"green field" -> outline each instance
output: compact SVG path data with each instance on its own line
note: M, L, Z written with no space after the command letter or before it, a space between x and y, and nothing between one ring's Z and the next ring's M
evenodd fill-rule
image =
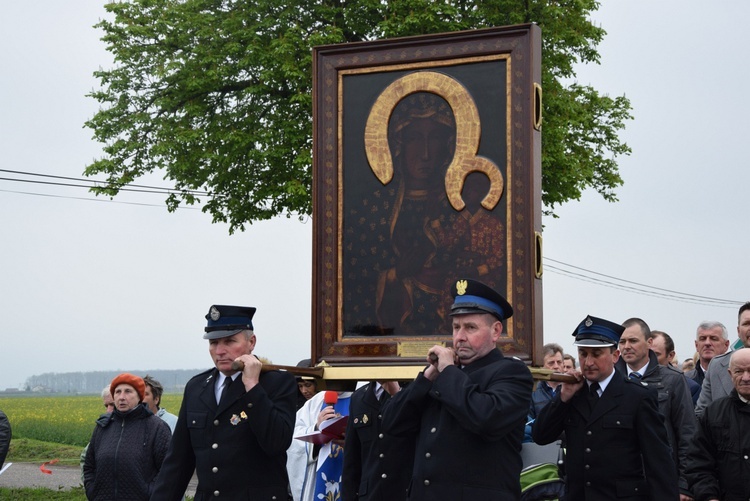
M84 447L89 441L97 418L104 410L101 398L97 395L85 395L83 396L27 396L0 397L0 408L8 417L11 423L13 440L22 438L80 447ZM162 406L174 414L178 413L182 398L181 394L163 395Z

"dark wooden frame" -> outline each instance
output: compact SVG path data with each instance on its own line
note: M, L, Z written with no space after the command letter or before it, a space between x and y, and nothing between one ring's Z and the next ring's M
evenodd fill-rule
M503 61L506 69L505 90L506 156L503 160L505 183L501 201L506 223L507 289L504 293L516 311L505 323L506 334L498 343L499 348L530 363L532 359L541 360L542 330L541 233L541 34L536 24L369 42L316 47L313 51L313 126L314 148L313 175L313 276L312 355L314 363L323 360L333 365L374 365L422 363L428 347L434 344L451 344L451 335L428 335L402 337L385 335L369 337L343 335L344 286L342 257L344 196L343 180L345 148L343 82L348 75L380 75L396 72L403 74L437 68L441 71L483 61Z

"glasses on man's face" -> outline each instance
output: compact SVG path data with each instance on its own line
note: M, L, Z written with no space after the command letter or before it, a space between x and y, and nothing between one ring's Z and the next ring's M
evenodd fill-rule
M114 403L105 403L104 406L106 410L114 409L115 405Z

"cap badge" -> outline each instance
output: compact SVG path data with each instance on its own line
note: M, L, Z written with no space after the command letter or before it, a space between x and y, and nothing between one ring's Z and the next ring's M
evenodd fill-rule
M218 321L221 315L218 309L214 306L212 306L209 313L211 320L216 321Z
M584 323L585 326L587 327L591 327L593 324L593 320L589 317L587 317Z
M465 280L459 280L456 284L457 294L460 295L464 295L466 292L468 285L467 281Z

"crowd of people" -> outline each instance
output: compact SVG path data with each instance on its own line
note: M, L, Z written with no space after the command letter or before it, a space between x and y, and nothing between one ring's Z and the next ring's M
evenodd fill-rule
M186 385L179 417L160 407L164 387L152 377L121 373L102 391L103 412L80 459L86 496L93 500L181 500L194 473L199 479L194 499L327 501L382 500L520 500L524 442L540 446L560 442L564 468L559 472L566 500L737 500L750 498L750 438L742 431L750 425L750 301L739 308L737 334L745 347L730 351L728 329L720 322L703 322L696 328L694 368L677 369L672 338L635 317L619 323L587 315L572 332L576 354L566 354L558 343L543 346L543 366L568 375L564 382L540 381L536 385L524 363L499 351L496 344L513 309L501 294L481 282L461 278L451 286L452 347L436 345L428 349L425 369L404 386L394 381L365 381L353 392L318 391L320 381L276 370L262 370L263 362L253 354L257 339L251 322L256 308L219 305L210 306L204 335L215 367L192 378ZM10 438L9 422L0 411L0 466ZM345 433L327 435L328 425L345 415Z
M730 352L728 329L721 322L702 322L696 329L695 342L696 354L687 365L676 362L673 340L666 332L653 330L641 318L631 318L620 324L589 316L578 327L574 333L580 368L561 365L566 356L558 344L544 345L544 367L574 375L577 383L539 382L533 394L526 430L526 440L542 445L560 441L565 452L565 477L568 499L671 499L704 501L749 499L750 484L745 473L750 444L741 430L750 423L750 337L750 302L739 308L737 334L744 347ZM619 466L612 469L613 457Z

